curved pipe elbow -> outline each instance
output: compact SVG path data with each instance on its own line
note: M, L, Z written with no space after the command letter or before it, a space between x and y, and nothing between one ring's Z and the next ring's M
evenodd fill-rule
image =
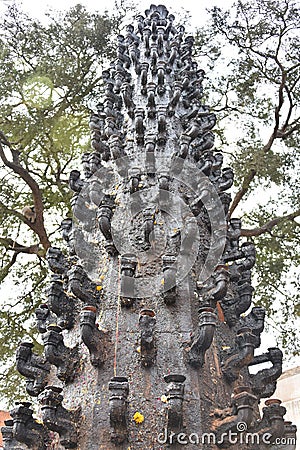
M59 411L54 407L43 407L42 410L43 421L48 428L53 431L60 435L60 441L65 448L77 448L77 433L75 425L72 420L69 411L62 407L59 407Z
M90 359L93 366L99 366L103 364L103 351L102 332L97 328L96 321L96 308L92 306L87 306L81 311L80 322L80 330L81 338L83 342L89 350L90 355Z
M106 216L100 216L98 220L99 226L100 229L102 233L106 240L112 240L111 230L111 226L110 219Z
M282 362L281 362L276 364L274 364L273 368L270 369L269 376L271 382L276 382L278 378L282 375Z
M212 343L215 331L216 324L213 324L209 325L203 325L203 338L202 348L205 353L210 347Z
M218 301L224 298L227 292L228 282L228 281L223 280L217 284L217 289L214 295L214 299L217 301Z
M128 433L127 426L127 398L129 390L128 379L124 377L113 377L109 383L108 388L110 392L109 403L109 408L110 424L112 428L111 433L111 439L115 444L119 445L123 443L127 438Z
M199 335L197 339L197 344L196 344L203 353L205 353L207 349L208 350L211 345L214 336L216 324L212 324L204 324L200 325Z
M175 60L177 56L177 50L173 48L171 52L171 54L168 61L169 65L173 66L171 65L173 65Z
M145 241L146 243L150 243L150 234L153 232L154 228L154 224L152 219L147 219L144 223L144 231Z
M239 428L239 424L243 423L247 425L247 428L250 427L252 421L253 415L253 409L250 407L248 407L238 412L238 415L232 416L231 420L228 420L228 417L219 423L216 428L217 443L218 447L230 447L230 442L228 445L226 438L230 433L230 432L234 432L235 435L238 435Z
M78 298L84 302L90 302L91 300L91 295L90 295L83 290L80 281L76 279L70 280L69 281L69 288L72 293Z
M244 346L241 352L241 355L239 359L238 360L238 366L241 368L247 365L253 360L254 354L254 345L250 344Z
M141 73L141 82L142 86L146 86L147 82L147 70L145 69L143 69Z
M236 312L237 316L247 311L251 305L252 300L252 296L254 289L250 284L246 283L245 283L238 288L238 301L236 307Z
M65 357L64 353L61 349L59 350L57 349L55 345L48 343L44 343L44 351L46 358L49 362L57 367L61 366L65 361Z
M38 443L39 441L39 444L41 440L41 436L38 431L34 431L31 426L26 426L26 424L22 421L16 420L18 421L14 422L13 431L14 436L17 441L25 444L30 448L41 448Z
M225 417L225 419L219 420L215 422L214 427L216 435L218 438L217 445L220 447L226 447L230 446L230 442L228 442L228 436L230 431L234 431L235 433L240 431L238 426L240 423L244 423L247 425L247 429L251 425L253 418L253 405L257 402L257 398L250 391L248 386L242 386L235 389L235 391L232 403L233 411L238 411L230 417Z
M223 299L226 296L228 287L229 277L229 273L227 268L223 266L219 266L216 270L215 275L215 281L216 285L215 289L212 294L215 301L219 301ZM208 191L203 191L206 192Z
M69 411L62 407L61 408L63 414L61 418L57 413L56 424L53 424L53 430L54 432L54 427L56 427L57 432L61 435L70 433L71 434L75 431L74 428L74 424L70 416ZM63 416L65 415L66 417Z
M265 403L266 406L263 409L263 415L260 426L261 425L259 433L261 435L268 433L271 435L271 439L274 440L283 436L285 432L285 425L283 417L286 413L286 408L281 405L281 400L275 399L268 399Z
M15 438L18 442L22 442L26 444L26 445L30 445L32 443L31 440L28 435L28 431L24 423L20 421L14 421L13 430L13 434Z
M272 435L272 440L275 440L283 436L285 431L284 419L281 416L279 419L279 417L275 419L272 419L271 423L270 432Z
M225 181L221 183L220 182L219 189L219 190L223 192L224 191L228 190L232 185L232 180L227 180L229 181Z
M245 408L239 411L238 414L231 417L231 420L228 420L228 418L224 419L218 425L216 429L217 433L217 436L227 435L230 431L234 431L235 433L238 428L238 425L242 423L247 425L247 427L250 427L252 421L253 415L253 409L250 407L245 407ZM218 442L222 442L223 444L223 439L218 439Z
M217 321L217 317L214 313L212 308L208 307L207 309L206 307L200 310L199 326L198 334L194 340L190 350L190 363L195 366L201 367L204 363L206 351L209 349L212 343L215 331Z
M254 354L255 342L256 336L252 334L251 329L247 328L239 330L236 339L237 347L237 351L225 361L222 371L224 375L228 382L233 382L238 378L240 370L244 367L248 365L252 362L254 358Z
M156 316L153 310L144 309L141 310L139 319L140 335L141 360L143 365L147 367L153 364L156 353L154 341L154 329L156 322Z
M96 342L94 336L94 334L95 330L93 325L85 323L83 325L81 322L80 326L80 330L81 338L83 342L91 352L95 352L97 349Z
M167 427L168 429L173 431L174 430L179 431L182 429L183 417L183 410L182 412L183 404L183 399L174 399L176 398L169 400L167 410Z
M148 95L148 105L146 106L153 107L153 109L156 105L155 100L155 95L153 91L150 91Z
M163 69L159 69L157 73L158 84L161 86L164 84L165 80L165 73Z
M28 362L28 361L25 360L20 358L16 358L16 370L23 376L27 378L33 379L34 377L34 373L33 369Z
M56 407L47 405L48 406L42 406L41 410L42 414L43 421L44 423L50 430L58 432L57 420L56 413L57 412Z
M247 405L248 406L240 407L240 410L239 408L238 413L236 421L237 425L239 423L246 423L247 425L247 427L249 427L252 421L253 415L253 408Z
M177 374L171 374L164 377L164 380L168 383L167 392L169 399L167 407L167 429L171 432L179 433L182 429L183 421L183 411L184 389L184 382L187 378L183 375Z
M81 339L88 349L90 354L90 361L93 366L98 367L103 364L102 349L101 339L101 335L100 331L96 328L86 324L81 326Z
M43 390L47 383L47 375L49 374L49 370L45 369L39 369L38 367L34 367L27 363L19 360L16 365L16 369L22 376L26 377L26 390L29 395L35 397Z
M256 257L254 256L248 256L245 258L244 265L244 270L251 270L255 264L256 260Z
M140 182L139 178L135 177L130 180L130 193L133 193L138 191L139 187L139 182Z
M136 120L135 125L135 129L136 133L137 133L141 135L145 134L144 133L144 131L143 118L141 117L137 117Z
M164 177L161 177L160 181L159 182L159 189L162 190L169 191L169 182L168 178Z

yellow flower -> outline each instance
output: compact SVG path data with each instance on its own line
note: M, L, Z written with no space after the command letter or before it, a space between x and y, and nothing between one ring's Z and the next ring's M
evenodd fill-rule
M164 279L161 280L161 285L164 285Z
M140 412L136 412L133 417L133 420L137 423L135 424L140 424L144 422L144 417Z
M161 397L161 401L165 403L169 402L168 401L168 397L166 395L162 395Z
M100 285L98 285L96 288L97 291L100 291L104 288Z
M35 422L42 425L44 424L42 419L35 419Z

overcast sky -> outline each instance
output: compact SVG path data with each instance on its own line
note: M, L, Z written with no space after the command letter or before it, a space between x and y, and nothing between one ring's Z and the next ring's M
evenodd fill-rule
M150 6L151 3L158 4L162 3L169 9L176 13L180 13L184 7L184 9L191 13L191 26L194 27L204 25L208 18L206 11L206 8L210 8L216 5L225 9L230 8L234 0L166 0L159 2L151 2L151 0L132 0L132 3L136 4L141 13ZM38 3L36 0L15 0L16 5L22 5L24 10L31 16L38 17L42 17L45 11L47 11L49 8L63 10L67 9L79 3L83 4L88 10L97 10L102 12L106 9L110 10L116 2L112 0L46 0ZM6 8L6 5L11 4L15 1L13 0L0 0L0 14L2 14Z

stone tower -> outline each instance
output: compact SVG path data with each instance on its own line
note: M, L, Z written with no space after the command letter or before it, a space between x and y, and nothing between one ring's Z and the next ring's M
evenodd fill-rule
M103 93L90 120L92 152L82 155L82 173L74 169L70 175L70 187L74 192L72 203L74 217L63 220L61 230L67 248L50 248L47 257L52 274L45 301L36 311L36 321L44 346L44 355L36 355L31 342L21 342L17 352L17 368L27 381L27 392L39 407L36 420L29 402L17 403L2 431L6 449L26 449L137 450L173 448L202 449L234 448L267 449L277 439L276 449L294 449L295 427L284 420L285 409L279 400L267 400L261 414L257 405L274 393L282 365L282 352L275 347L262 354L259 350L265 315L264 308L252 305L251 270L255 263L255 248L252 242L241 241L241 219L227 217L234 171L224 166L222 152L214 149L213 128L217 118L203 102L202 80L205 74L193 58L194 38L186 33L164 6L151 5L118 39L116 60L103 74ZM268 367L258 366L254 375L252 368L268 361Z

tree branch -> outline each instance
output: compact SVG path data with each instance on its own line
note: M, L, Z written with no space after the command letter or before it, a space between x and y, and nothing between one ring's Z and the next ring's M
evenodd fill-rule
M290 128L287 132L283 133L280 137L283 139L287 138L289 136L294 132L300 130L300 123L297 124Z
M35 244L30 246L25 246L16 242L13 239L4 237L0 237L0 244L4 246L7 250L11 250L13 251L17 254L21 253L32 254L36 254L40 256L39 248L39 244Z
M285 88L286 83L287 75L279 61L277 59L277 62L279 66L282 71L281 83L280 84L278 92L278 104L275 109L275 125L272 133L266 145L264 145L263 150L264 152L268 152L271 148L275 139L276 139L280 124L280 112L284 103L284 97L283 92ZM287 126L287 124L284 125Z
M289 124L294 106L294 105L292 97L290 90L286 84L285 86L285 90L287 94L289 102L289 106L285 122L284 124L281 128L280 132L283 133L285 132ZM277 134L278 136L278 133Z
M15 252L12 257L8 264L7 264L2 268L0 270L0 282L2 282L8 274L10 269L14 265L17 260L18 253Z
M33 197L36 216L36 220L34 224L30 227L38 236L43 247L46 251L50 246L50 242L46 231L44 226L43 209L43 205L42 194L38 184L31 176L25 168L15 162L8 160L4 152L2 144L3 144L9 148L14 158L14 152L11 145L3 133L1 131L0 136L0 156L5 166L13 170L13 172L22 178L31 190Z
M255 177L257 173L255 169L250 169L249 173L245 175L242 185L241 189L238 191L233 200L230 207L228 214L230 218L232 214L235 210L241 200L247 192L252 181Z
M241 232L241 236L250 237L256 237L268 232L270 233L275 226L283 222L294 220L296 217L300 216L300 209L298 210L285 216L277 217L267 222L263 225L261 227L257 227L252 229L242 229Z

